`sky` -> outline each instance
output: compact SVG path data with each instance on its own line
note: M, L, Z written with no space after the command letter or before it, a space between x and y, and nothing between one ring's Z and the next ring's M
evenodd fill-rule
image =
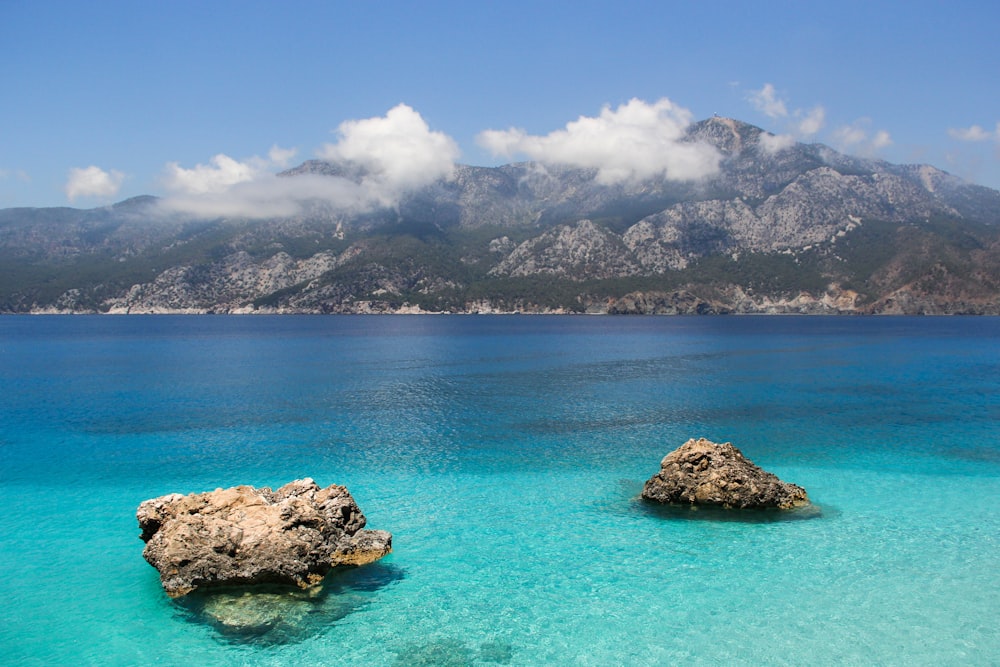
M523 160L594 167L605 183L658 174L681 180L700 179L717 171L719 156L708 147L679 143L687 124L716 114L749 122L774 133L769 145L777 151L794 141L821 142L844 152L902 163L928 163L979 184L1000 189L1000 2L982 1L835 2L551 1L218 1L83 2L0 0L0 207L101 206L142 194L160 195L172 208L193 213L263 215L294 213L303 200L320 197L349 210L388 204L407 191L453 172L454 164L494 165ZM274 174L310 159L347 159L365 168L362 182L317 177L289 185Z

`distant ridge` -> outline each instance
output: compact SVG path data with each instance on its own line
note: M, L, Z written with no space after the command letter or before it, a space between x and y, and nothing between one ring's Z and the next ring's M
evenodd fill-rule
M930 165L900 165L842 154L825 145L797 143L734 119L714 117L690 125L685 140L711 145L721 157L719 174L699 181L675 181L660 177L607 185L594 180L596 171L523 162L496 167L456 166L454 176L407 194L396 204L349 214L319 202L294 216L255 220L219 218L201 219L165 214L156 197L140 196L98 209L0 209L0 312L181 312L204 313L285 312L349 313L375 312L796 313L1000 314L1000 192L965 182ZM280 174L286 179L319 174L360 182L367 174L359 165L311 160Z

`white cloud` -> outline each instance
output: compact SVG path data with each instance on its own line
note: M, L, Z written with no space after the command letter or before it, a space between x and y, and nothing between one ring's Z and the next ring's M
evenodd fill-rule
M834 141L839 147L846 148L851 148L861 143L867 139L867 132L856 124L855 125L843 126L836 129L833 134Z
M359 185L343 178L312 174L303 174L292 177L282 177L266 172L251 180L234 184L224 191L208 193L179 193L163 199L160 205L168 211L185 213L201 217L234 217L257 218L294 216L302 211L303 205L309 202L319 202L331 205L342 211L355 211L367 209L373 205L370 195Z
M613 110L606 105L598 117L581 117L565 126L544 136L530 135L521 129L487 130L478 135L477 142L494 154L507 157L520 153L543 163L598 169L596 180L608 184L662 175L671 180L693 180L712 175L718 171L721 157L715 148L707 144L684 141L686 130L693 118L690 112L664 98L652 104L638 99L633 99Z
M767 134L761 135L760 144L763 149L770 152L776 152L788 147L793 140L805 140L821 132L826 124L826 111L823 106L817 105L808 110L797 108L789 114L786 102L777 96L773 84L767 83L760 90L751 92L747 99L758 110L773 118L785 118L787 126L786 134L773 135ZM840 126L830 134L831 142L841 150L870 155L891 145L892 141L890 134L885 130L879 130L870 135L870 119L862 118L849 125ZM976 138L983 134L982 128L974 126L968 130L950 130L953 136L960 134L965 138L965 134L977 129Z
M776 135L765 132L759 135L758 142L762 149L769 153L776 153L782 150L789 148L795 144L795 137L786 134Z
M953 138L961 141L974 142L979 142L989 140L993 134L978 125L973 125L967 128L952 128L948 130L948 134ZM1000 123L997 125L998 131L996 136L1000 137Z
M845 151L850 151L864 155L871 155L879 150L893 144L890 135L886 130L877 130L873 136L869 136L868 127L872 122L867 118L860 118L850 125L841 126L833 132L833 141L836 147Z
M72 202L81 197L90 197L111 198L118 194L125 177L124 173L115 170L107 171L92 165L85 168L73 168L69 170L67 182L64 189L68 199Z
M878 130L871 142L874 149L881 149L889 146L893 144L890 134L884 130Z
M4 181L12 179L22 183L31 183L31 176L25 171L21 169L16 169L12 170L8 169L0 169L0 180L4 180Z
M760 91L752 91L748 98L754 108L771 118L787 117L788 112L784 101L776 97L775 89L772 83L766 83Z
M283 168L288 166L293 158L297 155L298 151L294 148L287 149L281 148L277 145L273 145L268 154L269 159L273 164Z
M218 154L211 158L209 165L199 164L190 169L182 168L175 162L168 163L165 168L164 185L171 191L188 195L216 194L224 192L234 185L253 180L263 172L257 165L258 159L245 162L238 161L224 154Z
M224 154L214 155L207 165L201 163L190 169L184 168L175 162L168 163L164 169L163 184L170 191L184 195L203 195L224 193L237 184L250 182L266 177L276 168L286 168L297 153L297 149L286 149L273 145L266 159L254 156L244 161L239 161Z
M775 135L780 136L790 135L796 139L805 139L818 133L825 126L825 110L822 106L818 105L809 110L797 108L789 112L787 103L777 95L774 85L766 82L760 90L751 91L746 98L755 109L773 119L785 119L786 135ZM766 150L769 146L774 149L776 139L765 139L762 144Z
M214 156L208 165L199 164L190 170L173 163L167 164L164 176L164 184L172 193L161 202L161 207L172 212L181 212L204 217L242 217L253 218L294 216L299 213L307 202L323 202L343 211L359 211L374 206L379 200L359 184L344 178L314 174L302 174L291 177L279 177L273 170L284 166L292 156L288 150L271 148L268 160L255 156L241 162L223 154Z
M826 112L824 106L818 105L808 110L797 108L789 115L783 102L774 99L774 87L767 83L761 91L756 91L751 99L754 106L760 110L768 112L760 106L770 100L781 104L772 108L775 113L768 113L772 117L787 117L787 133L775 135L761 134L760 144L763 149L773 153L791 146L795 141L809 139L821 131L826 123Z
M797 109L795 115L797 120L795 127L796 133L803 138L809 137L819 132L825 125L825 109L821 106L817 106L806 112Z
M432 131L418 112L404 104L399 104L382 117L345 121L338 128L339 140L333 144L326 144L316 153L323 159L331 161L346 161L363 167L367 173L363 176L362 183L388 202L398 197L400 193L427 185L441 178L450 178L460 153L455 141L445 133Z
M165 167L164 186L173 193L162 201L164 209L208 217L282 217L296 215L309 203L323 204L345 213L355 213L381 206L392 206L408 191L431 183L440 178L451 176L459 153L457 144L445 134L431 131L420 114L401 103L384 116L343 122L338 129L339 141L324 145L316 152L322 159L346 162L361 169L360 180L317 174L299 174L292 177L280 177L274 171L287 167L298 151L272 146L266 159L256 156L240 161L223 154L215 155L208 163L188 169L171 162Z

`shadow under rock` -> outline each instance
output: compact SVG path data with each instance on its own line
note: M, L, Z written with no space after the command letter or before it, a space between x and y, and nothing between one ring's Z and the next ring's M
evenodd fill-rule
M686 521L729 522L756 524L763 524L800 521L832 517L840 513L835 509L814 504L792 509L784 510L772 508L760 509L739 509L714 506L703 506L672 504L663 504L636 496L632 502L638 511L644 514L670 520Z
M402 569L392 565L377 562L361 567L342 567L332 570L320 585L307 589L287 585L263 584L248 586L215 587L196 591L174 601L179 612L188 622L207 625L214 629L221 640L234 644L273 645L295 643L319 634L336 622L367 604L379 590L400 580L406 575Z

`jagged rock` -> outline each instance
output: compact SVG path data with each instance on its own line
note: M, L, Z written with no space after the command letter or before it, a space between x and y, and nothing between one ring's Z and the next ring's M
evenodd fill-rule
M731 311L726 307L700 298L684 290L680 290L669 293L659 292L632 292L618 299L610 300L607 306L607 313L612 315L661 314L726 314Z
M385 531L364 530L366 519L346 488L335 484L321 489L311 478L293 481L276 490L245 485L190 495L172 494L144 501L136 512L145 545L143 557L160 572L162 586L170 597L183 596L201 586L232 584L293 583L303 588L316 584L334 567L340 565L363 565L377 560L391 551L391 534Z
M592 278L613 278L638 274L641 269L617 236L586 218L573 224L561 225L519 245L489 273L493 275L519 277L544 274L574 278L581 276Z
M643 498L664 503L679 503L697 505L713 505L734 508L772 508L789 509L810 504L806 492L802 487L781 481L777 476L763 470L745 458L741 452L730 443L717 444L701 437L690 440L663 458L660 471L647 481L642 492Z

